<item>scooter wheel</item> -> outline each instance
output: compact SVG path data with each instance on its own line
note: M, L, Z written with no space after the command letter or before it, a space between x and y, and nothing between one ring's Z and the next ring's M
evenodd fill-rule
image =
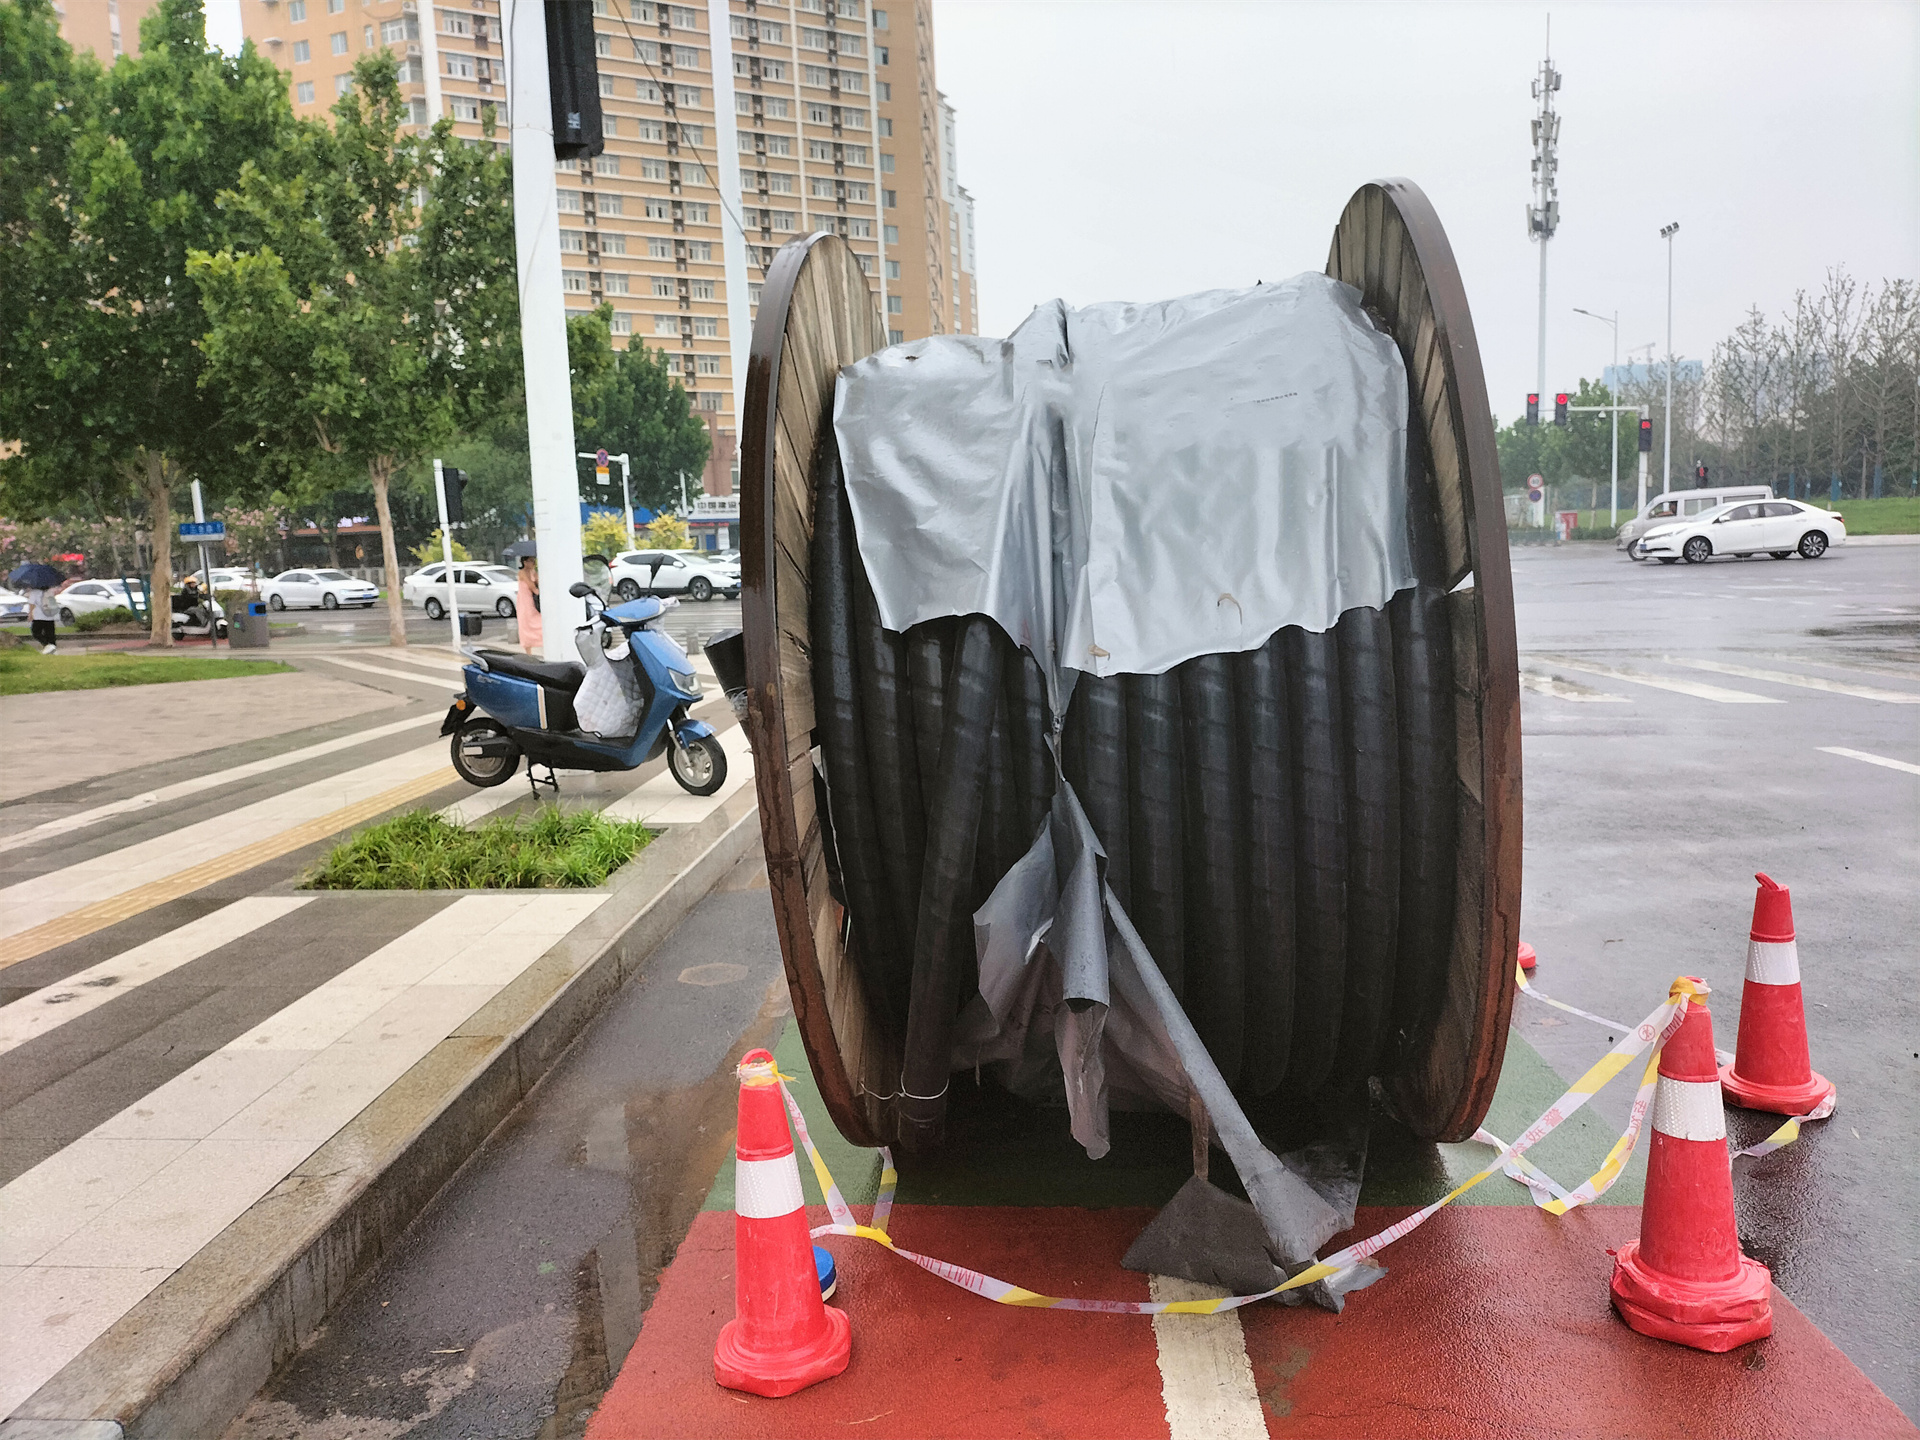
M503 726L489 718L463 725L451 736L451 762L462 779L477 787L488 788L502 784L511 778L517 769L522 752Z
M690 794L701 796L711 795L721 787L727 777L727 760L725 752L716 736L709 735L690 740L684 747L676 741L669 741L667 758L669 769L675 781Z

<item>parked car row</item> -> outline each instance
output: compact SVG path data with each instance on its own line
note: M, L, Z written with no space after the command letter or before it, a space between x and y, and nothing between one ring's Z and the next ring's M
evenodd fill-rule
M452 587L458 610L489 612L504 619L516 615L518 582L514 571L505 566L456 560L453 565ZM403 602L421 605L432 620L445 618L448 587L446 562L427 565L405 578L401 586Z

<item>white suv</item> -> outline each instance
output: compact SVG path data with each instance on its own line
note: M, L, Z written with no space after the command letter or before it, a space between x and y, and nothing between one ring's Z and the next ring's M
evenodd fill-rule
M708 601L718 593L732 600L739 596L741 585L739 564L717 561L693 550L624 552L614 558L610 570L611 589L624 601L648 594L683 594L695 601Z

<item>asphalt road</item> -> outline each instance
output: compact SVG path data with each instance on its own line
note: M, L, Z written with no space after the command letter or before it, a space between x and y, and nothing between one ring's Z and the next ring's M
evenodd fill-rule
M289 611L275 615L274 619L298 621L305 634L274 636L272 647L296 650L324 646L367 644L385 646L388 642L388 614L384 600L367 609L324 611L320 609ZM666 630L685 647L694 648L708 636L740 625L740 603L717 598L704 603L686 600L668 614ZM418 606L405 606L407 636L410 643L445 645L449 641L451 622L429 620ZM479 644L517 646L519 641L516 621L485 614Z
M1835 748L1920 765L1920 707L1857 692L1920 696L1920 548L1853 548L1821 560L1654 567L1587 545L1515 550L1527 804L1523 933L1541 952L1540 989L1630 1023L1654 1007L1678 972L1708 978L1720 1044L1732 1048L1756 869L1792 887L1815 1065L1839 1084L1840 1113L1780 1154L1735 1169L1744 1241L1792 1298L1910 1415L1920 1415L1910 1337L1920 1331L1914 1194L1920 1178L1920 1010L1912 984L1920 917L1920 776L1831 751ZM748 866L687 921L515 1117L422 1217L395 1255L348 1297L320 1340L282 1372L229 1432L231 1440L300 1436L575 1436L636 1332L651 1289L725 1154L732 1057L776 1031L786 1006L763 879ZM1519 1000L1515 1025L1568 1079L1608 1048L1606 1032ZM737 606L682 607L721 629ZM1735 1137L1746 1144L1772 1125L1735 1114ZM1606 1093L1601 1108L1622 1120L1626 1097Z

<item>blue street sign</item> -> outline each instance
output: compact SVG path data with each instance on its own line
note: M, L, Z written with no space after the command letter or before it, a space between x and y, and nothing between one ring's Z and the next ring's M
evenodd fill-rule
M196 539L200 540L222 538L226 534L224 521L183 522L178 529L182 539Z

